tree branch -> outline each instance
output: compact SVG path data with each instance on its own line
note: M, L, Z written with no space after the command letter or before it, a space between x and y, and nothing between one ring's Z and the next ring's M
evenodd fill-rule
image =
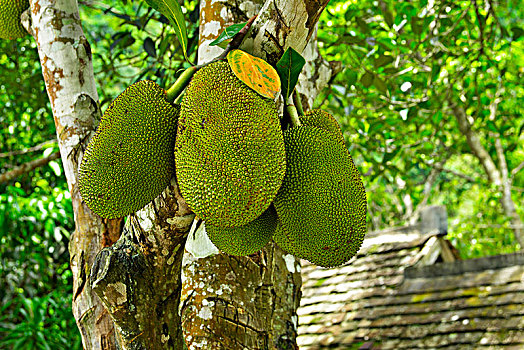
M495 186L502 186L502 179L501 174L490 155L481 143L478 134L472 130L466 114L463 108L454 104L452 108L461 132L464 136L474 155L478 158L486 173L489 179Z
M518 241L522 249L524 249L524 224L516 210L515 204L512 198L511 187L511 183L505 155L501 140L500 135L495 135L495 147L499 164L501 170L502 178L501 191L502 189L502 197L501 199L504 210L509 217L512 225L516 240Z
M4 183L10 181L15 178L23 174L33 170L39 167L46 165L51 161L56 159L60 157L60 152L56 151L47 157L34 160L23 164L14 168L14 169L4 173L0 175L0 183Z
M35 146L29 148L25 148L21 150L17 150L9 152L1 153L0 154L0 158L6 158L8 157L20 155L33 152L38 151L42 149L46 146L56 144L57 140L55 139L53 140L49 140L41 143Z
M305 111L309 110L313 107L313 103L316 96L325 88L336 72L331 64L322 57L318 49L317 36L317 30L315 29L314 33L302 53L306 61L306 63L300 75L296 90L299 95L303 107Z
M426 206L428 201L431 194L432 189L435 183L440 172L444 165L452 154L448 152L445 157L433 166L429 174L424 183L423 195L423 199L421 201L417 206L414 212L408 217L404 217L404 219L411 219L411 223L415 223L417 221L421 211Z
M524 169L524 161L523 161L516 167L511 171L511 175L510 177L512 181L513 179L517 174L518 173L523 169Z

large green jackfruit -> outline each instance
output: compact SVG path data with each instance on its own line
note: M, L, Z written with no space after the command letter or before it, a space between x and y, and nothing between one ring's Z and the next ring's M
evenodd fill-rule
M253 221L243 226L232 228L227 228L214 226L206 222L206 231L209 238L218 249L230 255L250 255L262 249L271 239L276 228L278 219L274 207L270 206L264 213Z
M302 125L318 127L323 129L331 133L341 144L345 146L345 142L341 128L336 119L330 114L322 110L318 109L314 109L307 112L303 116L299 116Z
M359 172L346 148L330 133L320 128L308 126L300 126L284 131L284 138L286 147L287 169L283 184L274 201L279 220L279 225L274 235L275 242L287 252L321 266L328 267L341 265L355 255L362 243L366 229L366 193Z
M19 38L24 36L28 34L21 24L20 17L25 10L29 8L29 0L0 0L0 38L9 40Z
M282 183L285 171L285 149L276 106L274 101L262 97L248 87L235 76L227 62L216 62L203 68L195 74L186 91L182 103L175 149L176 171L177 179L182 195L192 210L207 223L221 227L236 227L245 225L261 215L270 205Z
M140 81L130 86L117 97L106 110L95 135L87 146L79 171L79 188L83 199L91 210L100 216L106 218L118 218L136 212L154 199L166 188L174 174L174 160L173 151L176 132L176 126L180 108L167 102L165 91L153 81Z

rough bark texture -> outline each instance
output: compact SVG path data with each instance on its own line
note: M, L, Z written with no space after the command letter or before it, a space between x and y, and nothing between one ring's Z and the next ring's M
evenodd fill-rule
M298 52L302 52L315 30L320 15L329 1L330 0L268 0L264 4L259 14L250 31L248 32L241 48L267 61L272 64L276 64L287 48L292 47Z
M524 249L524 224L516 210L514 202L511 195L511 180L508 173L506 159L499 139L496 140L495 146L499 163L500 171L491 156L481 143L478 135L473 129L463 108L455 105L453 109L461 133L465 136L472 153L476 156L483 167L491 183L499 188L502 193L501 203L504 211L510 219L511 225L516 239L519 243L522 251Z
M91 49L83 33L78 12L77 2L73 0L31 0L30 4L34 37L37 43L42 70L54 117L62 161L72 199L76 228L70 242L71 267L73 274L73 313L81 332L84 348L89 349L115 349L114 327L109 315L86 281L96 254L102 248L115 242L121 231L121 220L104 221L92 213L82 201L79 194L77 183L77 170L86 144L92 135L100 117L100 112L92 65Z
M270 243L260 252L248 257L237 257L220 254L199 258L186 254L183 266L183 288L181 314L186 343L190 349L297 349L296 340L297 318L296 311L299 305L301 282L299 261L290 255L286 255L277 245ZM276 63L286 48L291 46L301 53L315 28L318 16L328 1L322 3L298 1L266 1L241 48L272 63ZM209 62L223 51L217 47L211 47L207 44L217 37L225 26L242 22L256 13L262 2L244 2L237 8L229 6L228 1L201 2L201 13L199 63ZM322 61L316 50L315 41L305 58L313 65ZM312 89L306 93L313 99L318 90ZM319 78L314 73L307 78Z
M180 271L186 238L194 216L181 197L175 179L172 183L154 202L128 218L122 237L112 247L103 249L97 257L90 278L90 282L94 290L101 298L112 317L118 330L117 335L121 349L183 349L183 342L180 317L178 311L181 289Z
M332 65L321 56L318 49L317 38L317 30L315 30L307 45L302 53L303 57L306 59L306 63L300 75L296 90L299 94L304 111L312 109L315 98L327 85L333 76L338 73L340 67L335 70L333 66L337 67L336 63Z

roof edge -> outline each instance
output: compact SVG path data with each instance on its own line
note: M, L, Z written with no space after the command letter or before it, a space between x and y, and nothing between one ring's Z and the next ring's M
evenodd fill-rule
M518 252L516 253L492 256L480 258L464 260L458 260L453 262L439 263L432 265L417 267L414 266L408 267L404 270L404 276L406 279L434 277L452 275L458 275L470 272L476 272L486 270L494 270L519 265L524 265L524 252Z

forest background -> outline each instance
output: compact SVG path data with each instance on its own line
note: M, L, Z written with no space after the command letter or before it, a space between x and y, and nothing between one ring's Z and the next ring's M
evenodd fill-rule
M524 86L524 34L520 1L349 1L331 0L319 21L318 38L320 52L337 73L313 104L336 116L343 130L347 145L363 177L368 196L368 229L374 231L415 221L421 208L430 204L444 204L449 214L449 238L463 259L514 252L522 247L524 207ZM72 293L72 275L69 269L68 240L74 229L71 201L59 156L54 124L34 40L29 36L15 41L0 40L0 287L0 348L11 348L13 335L22 348L41 349L68 348L81 350L81 341L70 308ZM84 30L92 47L96 81L102 110L124 89L137 80L151 79L163 86L172 83L178 70L187 67L177 40L165 18L141 1L98 1L79 1ZM188 25L190 59L195 61L198 32L198 1L185 0L183 7Z

